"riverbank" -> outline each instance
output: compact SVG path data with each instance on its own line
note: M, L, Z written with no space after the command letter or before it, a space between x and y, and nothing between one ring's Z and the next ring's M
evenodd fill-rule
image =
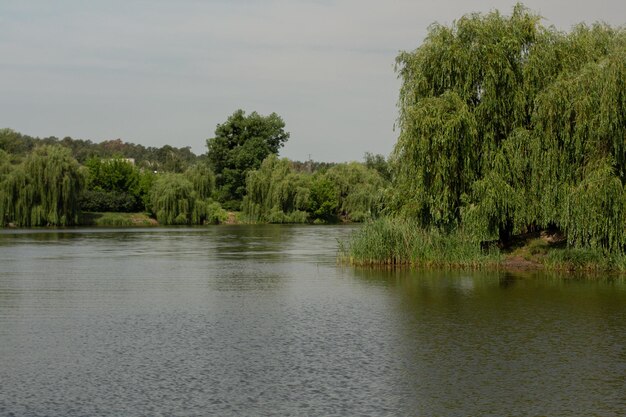
M354 233L348 241L340 242L339 255L339 263L368 267L401 267L504 270L510 271L537 270L601 272L605 271L626 272L626 255L619 253L611 253L600 249L568 247L565 237L557 233L538 232L517 236L505 244L494 242L487 244L478 243L471 235L461 230L446 234L435 229L427 231L420 228L412 222L393 219L380 219L365 225Z
M158 221L147 213L96 212L84 212L79 215L78 226L103 227L152 227L161 225ZM239 212L228 212L228 217L222 224L242 224Z
M78 216L78 222L72 226L89 227L145 227L166 226L169 224L163 224L146 212L136 212L132 213L120 212L80 212ZM334 224L317 220L312 222L275 223L269 222L251 220L240 211L228 211L223 218L219 219L219 222L213 223L205 222L205 225L214 224L234 225L253 224ZM340 218L337 224L351 224L352 222L344 218ZM3 227L10 228L22 228L13 223L8 223ZM49 225L44 227L57 227Z
M132 213L110 212L84 212L79 215L79 226L104 227L141 227L160 226L157 220L151 217L146 213Z

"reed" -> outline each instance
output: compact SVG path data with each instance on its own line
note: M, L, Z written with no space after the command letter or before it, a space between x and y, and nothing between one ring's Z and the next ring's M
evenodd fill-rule
M597 272L609 271L618 272L626 272L626 255L622 253L614 253L598 248L593 249L587 248L562 248L560 249L550 249L547 253L544 262L546 269L562 271L574 271Z
M480 243L474 240L462 230L457 230L447 233L436 229L426 230L420 227L416 221L392 218L380 218L365 225L353 233L348 242L340 242L339 258L340 262L360 266L408 266L457 267L477 269L487 267L497 267L501 261L502 257L497 247L481 248Z

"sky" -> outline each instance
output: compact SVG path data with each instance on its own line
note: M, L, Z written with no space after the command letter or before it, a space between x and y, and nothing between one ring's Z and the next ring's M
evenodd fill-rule
M196 154L206 153L206 139L213 137L216 125L224 122L237 108L266 115L275 112L282 117L291 136L280 154L293 159L335 162L361 160L365 152L389 155L399 134L393 127L398 113L396 105L400 83L394 70L395 58L401 50L413 50L421 44L431 23L450 24L466 13L498 10L508 16L516 1L408 0L90 0L0 0L0 128L7 127L30 136L89 139L95 142L117 138L146 146L189 146ZM543 23L567 31L576 23L602 21L617 27L626 24L626 1L620 0L527 0L524 5L544 17Z

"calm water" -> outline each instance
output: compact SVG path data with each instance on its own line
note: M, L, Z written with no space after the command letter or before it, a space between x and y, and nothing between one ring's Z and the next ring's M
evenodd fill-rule
M335 263L337 240L349 235L350 227L280 226L223 226L206 228L176 229L33 231L0 231L0 416L194 415L453 416L521 416L626 415L626 280L601 276L593 280L539 275L445 272L377 272L338 267Z

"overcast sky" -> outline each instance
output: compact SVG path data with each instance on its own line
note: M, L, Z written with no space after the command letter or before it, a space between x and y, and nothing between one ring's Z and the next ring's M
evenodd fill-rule
M213 136L215 126L239 108L264 114L275 112L282 116L292 136L280 154L293 159L329 161L361 160L366 151L388 155L398 135L393 129L399 84L392 66L399 50L413 50L421 44L428 26L434 22L448 24L468 12L498 10L509 15L515 1L407 0L176 0L101 0L0 0L0 125L34 136L72 137L99 141L116 138L149 146L191 146L195 153L206 153L206 139ZM626 24L626 0L571 1L532 0L523 4L546 18L543 23L566 30L578 22L604 21L615 26Z

